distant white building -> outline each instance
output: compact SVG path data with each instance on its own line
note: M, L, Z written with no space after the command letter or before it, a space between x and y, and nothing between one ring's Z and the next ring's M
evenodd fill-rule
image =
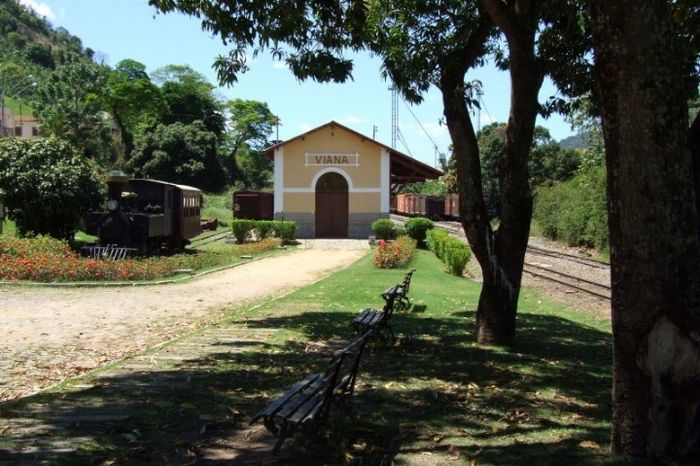
M0 136L28 138L38 137L40 124L36 118L26 115L14 115L12 111L9 108L5 107L3 112L0 113L4 115L0 129L2 133Z

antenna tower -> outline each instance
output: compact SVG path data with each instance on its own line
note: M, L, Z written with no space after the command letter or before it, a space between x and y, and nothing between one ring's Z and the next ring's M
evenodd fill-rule
M399 112L398 108L399 98L397 89L393 86L390 90L392 94L392 112L391 135L391 147L395 150L397 142L399 129L398 126L398 112Z

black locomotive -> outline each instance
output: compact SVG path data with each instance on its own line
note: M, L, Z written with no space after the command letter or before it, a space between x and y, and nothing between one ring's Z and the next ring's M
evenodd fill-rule
M99 243L92 250L88 247L85 254L95 255L94 250L101 251L105 248L121 248L133 254L141 255L158 253L163 247L173 250L182 250L190 238L201 234L200 217L202 194L200 190L192 187L155 180L145 179L130 179L120 172L113 172L107 177L108 193L108 201L103 212L90 213L86 220L86 233L99 237Z

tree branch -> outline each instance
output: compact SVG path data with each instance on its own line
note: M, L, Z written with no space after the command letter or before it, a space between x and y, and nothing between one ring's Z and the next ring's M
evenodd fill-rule
M481 0L481 2L488 14L496 25L503 31L507 38L509 38L513 35L515 27L515 22L509 10L509 7L505 0Z

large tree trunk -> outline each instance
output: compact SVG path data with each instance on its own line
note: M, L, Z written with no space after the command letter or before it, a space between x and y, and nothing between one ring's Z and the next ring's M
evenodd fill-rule
M492 230L483 196L478 145L465 101L462 81L455 78L449 79L443 75L442 84L444 111L456 158L457 179L460 187L460 203L462 223L474 253L482 269L483 283L477 311L477 341L481 344L510 346L514 343L515 337L517 305L532 213L532 201L528 180L527 162L532 141L538 105L537 96L543 77L531 56L521 61L515 57L511 59L511 72L513 84L511 110L506 135L505 147L499 162L499 176L501 195L501 222L497 231Z
M521 11L522 16L510 15L500 3L484 2L491 18L506 34L509 47L509 67L511 78L511 103L504 148L499 160L499 176L501 211L500 225L496 231L492 229L483 199L478 146L464 97L463 74L443 72L441 84L446 121L451 137L456 158L457 180L460 186L461 220L475 256L482 269L483 283L477 311L476 326L477 342L481 344L509 346L515 344L516 316L525 252L527 247L532 211L532 201L528 178L528 162L539 105L537 100L544 74L535 56L534 44L538 18L528 9Z
M686 94L683 88L683 58L673 26L669 1L590 0L595 54L595 68L598 96L601 102L607 166L614 346L613 420L612 450L623 455L661 457L687 454L697 447L700 430L700 345L698 216L692 157L687 142L688 127Z

